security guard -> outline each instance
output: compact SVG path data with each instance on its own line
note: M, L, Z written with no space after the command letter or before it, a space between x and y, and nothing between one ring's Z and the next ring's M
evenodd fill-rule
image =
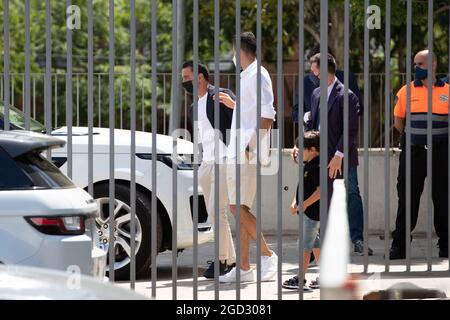
M393 242L390 251L390 259L405 259L406 229L406 174L410 173L411 178L411 231L415 228L417 221L421 195L424 188L424 182L427 175L427 128L428 94L427 72L428 50L418 52L414 59L415 69L415 80L411 85L411 128L405 128L407 101L407 85L403 86L397 94L397 100L394 110L395 127L401 134L401 151L398 177L397 181L398 205L396 228L393 233ZM438 243L439 249L439 257L448 257L448 135L449 85L436 77L437 59L433 54L433 63L432 67L433 79L437 79L432 88L432 197L434 208L434 226L439 239ZM406 134L411 132L411 172L406 173Z

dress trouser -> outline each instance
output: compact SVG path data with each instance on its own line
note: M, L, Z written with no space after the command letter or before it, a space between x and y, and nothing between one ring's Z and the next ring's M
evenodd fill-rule
M235 263L236 259L235 249L228 219L227 214L229 210L226 173L226 165L225 162L219 164L219 177L218 181L219 187L219 222L218 226L219 230L219 260L227 260L228 265L229 264ZM215 195L214 162L202 162L198 172L199 182L202 189L208 214L208 222L215 224Z
M432 198L434 210L434 225L436 233L439 239L438 244L441 249L448 249L448 143L435 143L432 149ZM413 231L417 222L420 200L424 187L425 178L427 177L427 154L428 150L423 146L411 146L411 172L407 173L411 176L411 231ZM396 246L404 250L406 242L406 156L406 147L401 150L399 168L397 181L398 207L396 222L396 227L392 234L393 238L392 246Z

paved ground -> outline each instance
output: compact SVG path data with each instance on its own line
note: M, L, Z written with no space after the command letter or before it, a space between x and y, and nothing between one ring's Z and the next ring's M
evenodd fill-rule
M417 285L422 287L442 290L450 298L450 274L436 274L426 275L420 274L411 276L395 274L387 275L378 273L385 271L384 258L384 241L377 236L370 236L370 246L375 252L374 256L369 258L369 265L368 274L359 276L357 296L361 298L364 294L376 290L385 289L395 284L406 283ZM178 256L178 267L177 298L189 300L193 299L193 284L192 271L193 259L192 250L186 250ZM172 255L170 251L158 255L158 262L157 299L172 299ZM199 247L199 263L198 298L208 300L214 299L214 281L208 280L201 276L206 265L206 261L214 258L214 246L212 242ZM283 281L297 273L298 269L298 251L296 245L297 238L293 235L283 237L283 246L282 258L282 277ZM411 271L427 271L426 253L427 243L426 239L418 239L413 241ZM278 299L278 282L261 283L262 300L268 300ZM256 300L257 283L246 283L240 286L242 300ZM433 239L433 271L443 271L448 270L448 260L436 258L439 250L434 246L437 240ZM236 300L236 285L220 284L220 299ZM150 297L151 293L151 285L150 276L137 280L136 291ZM364 271L364 264L363 257L352 256L348 268L348 272L360 273ZM399 272L406 271L405 260L391 263L390 272ZM282 289L282 299L299 299L298 292ZM317 265L311 265L308 271L307 280L315 279L319 271ZM320 290L304 293L304 299L320 299ZM267 240L272 248L276 251L277 243L276 237L268 235ZM255 261L256 246L252 250L252 261ZM129 283L119 283L120 286L129 287Z

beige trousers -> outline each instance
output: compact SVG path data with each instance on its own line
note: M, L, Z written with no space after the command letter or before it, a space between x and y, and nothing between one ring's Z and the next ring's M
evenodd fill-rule
M227 260L227 264L231 264L236 262L236 257L235 250L227 214L229 210L226 173L226 164L219 164L219 177L218 181L219 187L219 224L218 228L219 234L219 260ZM215 225L215 194L214 163L206 162L202 162L199 168L198 175L199 183L202 189L208 214L208 221L214 225Z

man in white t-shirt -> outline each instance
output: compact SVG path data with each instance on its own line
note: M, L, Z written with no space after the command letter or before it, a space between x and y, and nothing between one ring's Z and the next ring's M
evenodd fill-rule
M244 32L240 38L240 64L242 69L240 83L240 123L238 129L236 116L236 112L233 113L233 120L231 126L230 142L228 147L227 156L228 163L227 170L227 185L231 212L236 216L236 196L237 190L236 167L240 165L240 202L241 228L240 232L241 252L240 278L241 282L255 282L255 272L250 266L250 239L257 240L256 217L250 212L256 193L257 174L256 169L257 124L260 123L260 162L264 163L268 161L269 152L268 145L270 129L275 117L275 111L273 105L273 93L271 79L266 69L262 65L260 70L261 82L260 100L261 104L261 115L258 119L257 108L257 86L258 72L256 56L256 38L252 32ZM277 265L278 257L268 246L262 234L261 237L261 281L271 281L275 279L277 272ZM230 272L219 278L220 282L229 283L235 282L237 269L233 268ZM235 109L235 102L225 93L219 93L220 101L231 109ZM237 130L240 130L240 143L237 142ZM235 43L232 50L236 56Z
M228 272L235 266L236 256L231 232L227 215L229 206L228 205L226 177L226 163L225 159L227 152L227 130L229 130L231 125L233 110L228 108L224 104L219 104L219 108L216 110L214 99L215 90L214 86L210 85L208 80L209 74L207 67L199 62L198 67L198 118L196 124L193 121L193 107L190 108L189 117L193 122L194 140L198 141L201 145L202 155L202 161L198 172L199 182L202 189L205 202L208 214L208 221L214 224L215 210L214 188L215 184L215 163L219 163L219 222L218 226L219 232L219 275L224 275ZM183 86L188 94L193 94L193 83L194 77L192 60L183 64L182 69L182 74ZM204 273L204 277L210 279L214 278L214 262L212 262ZM220 88L218 92L223 92L229 95L231 100L235 98L233 92L227 89ZM219 118L218 127L215 126L215 112L219 111ZM218 146L217 155L215 150L216 143L215 138L217 133L218 139Z

